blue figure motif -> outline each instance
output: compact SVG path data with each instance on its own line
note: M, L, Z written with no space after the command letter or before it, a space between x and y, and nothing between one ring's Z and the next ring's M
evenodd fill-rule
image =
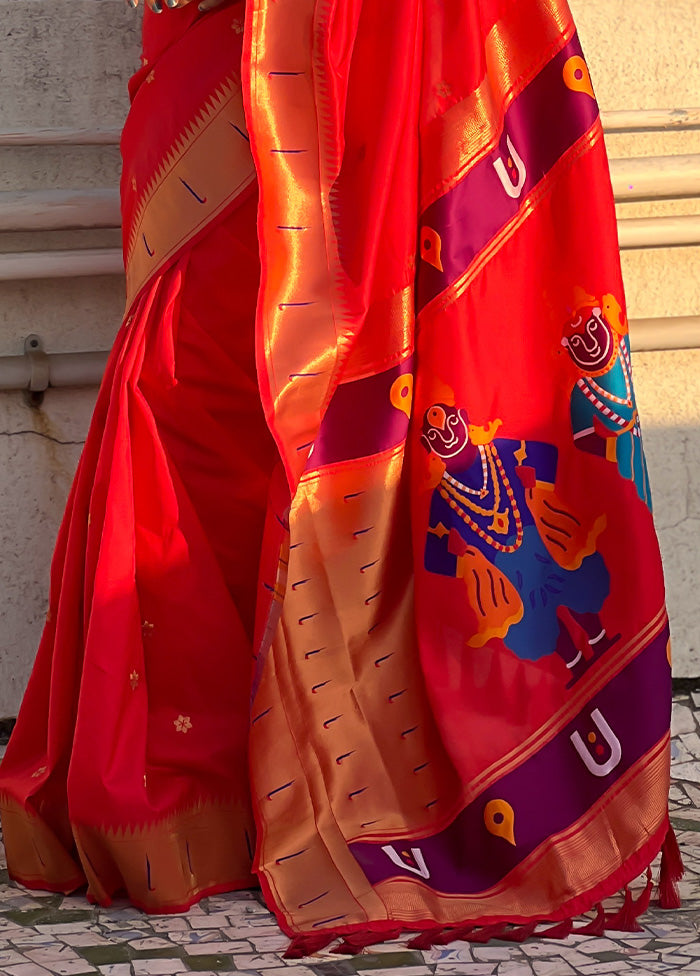
M570 408L574 442L578 448L617 464L620 475L634 483L640 498L651 510L651 496L632 381L627 326L621 308L612 295L605 295L600 303L587 297L566 324L562 341L580 374L572 391Z
M501 421L480 427L470 424L465 409L436 402L425 412L421 439L424 447L442 461L444 470L431 499L424 563L428 572L463 579L474 618L466 644L477 648L498 637L519 658L533 661L555 652L565 664L570 687L619 636L609 637L599 615L609 591L609 574L601 555L596 550L596 540L605 527L605 516L599 517L591 527L583 524L558 497L554 489L558 457L557 448L544 442L494 438Z

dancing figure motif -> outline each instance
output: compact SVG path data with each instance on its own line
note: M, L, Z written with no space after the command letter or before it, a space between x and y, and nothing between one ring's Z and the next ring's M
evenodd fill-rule
M472 632L466 635L467 646L480 647L497 638L519 658L533 661L555 652L563 662L571 686L619 636L609 637L600 615L609 590L609 573L595 543L606 524L605 515L586 526L558 496L555 487L558 453L555 447L544 442L494 438L501 423L500 419L481 427L471 424L465 409L437 402L425 411L421 439L424 447L445 465L431 500L424 561L427 571L464 580L473 614Z

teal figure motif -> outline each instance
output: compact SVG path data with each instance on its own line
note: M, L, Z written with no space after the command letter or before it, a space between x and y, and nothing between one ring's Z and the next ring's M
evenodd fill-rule
M642 501L651 509L651 495L632 380L630 354L626 320L619 305L612 295L605 295L600 303L588 298L565 325L562 342L580 373L572 392L570 406L573 437L577 448L616 463L621 476L633 482Z

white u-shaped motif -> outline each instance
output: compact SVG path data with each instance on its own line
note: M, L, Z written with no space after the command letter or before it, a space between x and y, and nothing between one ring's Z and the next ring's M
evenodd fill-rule
M506 192L511 198L516 199L520 197L523 191L527 175L527 171L524 162L516 150L509 136L506 136L506 144L511 157L516 167L518 175L518 180L516 184L512 182L503 159L500 157L493 162L493 166Z
M411 848L411 854L418 866L414 867L405 863L392 845L382 846L382 850L396 866L419 876L426 880L430 878L430 872L426 864L424 856L420 848L415 847Z
M595 709L591 714L592 720L610 747L611 755L605 763L598 763L587 747L578 731L571 734L570 739L587 769L594 775L600 777L605 776L618 766L622 756L622 751L620 742L599 710Z

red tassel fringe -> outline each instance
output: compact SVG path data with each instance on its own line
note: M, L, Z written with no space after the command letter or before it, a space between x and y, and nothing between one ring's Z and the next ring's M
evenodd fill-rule
M536 933L537 938L564 939L573 932L573 920L568 918L548 929Z
M284 954L284 958L291 959L300 959L318 952L330 945L337 938L331 933L319 933L317 934L297 935L291 942Z
M596 917L590 922L574 930L574 934L590 935L599 937L604 935L605 931L605 913L602 904L599 903L596 907Z
M489 942L492 938L496 939L500 939L508 927L507 923L497 923L492 925L484 926L473 931L465 937L471 943L484 944Z
M575 928L573 919L569 918L538 931L538 926L547 924L546 920L539 919L516 925L503 922L486 925L465 924L453 926L435 926L417 934L406 944L410 949L424 950L462 940L482 945L493 939L520 944L532 936L541 939L565 939L569 934L603 936L606 930L633 932L643 931L637 920L649 907L654 886L651 868L647 868L645 888L635 901L629 888L625 888L623 905L617 912L606 914L601 903L597 905L595 918ZM670 825L663 841L659 883L659 903L662 908L679 908L681 903L677 884L684 872L681 855L673 829ZM372 944L398 939L402 930L398 928L379 932L359 932L346 935L337 947L333 948L334 953L356 955ZM285 954L286 959L299 959L323 950L340 936L330 933L298 935L292 941Z
M451 943L458 940L466 940L477 927L475 924L465 924L457 927L451 927L444 929L439 935L435 937L433 944L439 946L449 945Z
M633 932L634 931L643 931L636 921L636 906L633 900L631 892L626 886L623 905L617 912L606 917L605 928L617 931Z
M443 933L444 929L441 925L427 930L418 934L407 943L408 948L425 951L431 948L435 945L440 944L435 940Z
M503 934L499 938L504 941L517 943L521 943L533 936L538 925L541 924L539 920L535 920L528 923L516 926Z
M680 852L673 828L669 826L662 848L659 888L659 906L664 909L676 909L680 907L681 903L677 882L683 877L684 869Z
M360 932L351 934L345 937L343 941L336 947L331 950L335 954L343 954L356 955L362 952L367 947L379 942L391 941L400 937L402 931L399 927L395 929L378 933L369 932L365 933Z

